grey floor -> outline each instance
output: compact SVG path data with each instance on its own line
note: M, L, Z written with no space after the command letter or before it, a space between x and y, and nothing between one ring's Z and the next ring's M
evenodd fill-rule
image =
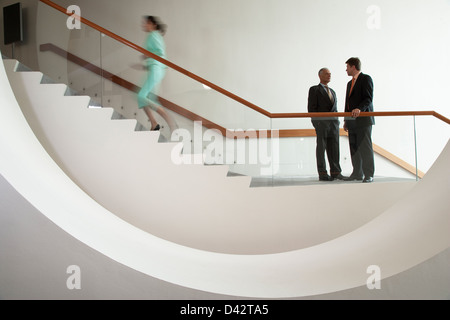
M261 187L274 187L297 186L319 185L332 184L353 184L362 183L362 181L343 181L339 180L329 181L319 181L318 176L287 176L279 177L274 176L274 177L253 177L250 187L254 188ZM400 182L413 182L418 180L411 178L413 179L391 177L375 176L373 183ZM242 175L231 172L227 175L230 177L237 176L242 176Z

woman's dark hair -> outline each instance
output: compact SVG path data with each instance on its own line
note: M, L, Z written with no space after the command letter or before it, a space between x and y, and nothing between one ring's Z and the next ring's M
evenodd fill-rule
M144 18L146 21L151 23L155 25L157 30L162 34L164 35L166 33L167 29L167 25L162 23L159 17L153 16L144 16Z

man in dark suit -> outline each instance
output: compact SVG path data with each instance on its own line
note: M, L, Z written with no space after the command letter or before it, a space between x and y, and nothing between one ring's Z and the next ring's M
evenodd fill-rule
M320 181L331 181L335 179L343 180L344 178L341 173L340 161L339 138L339 127L340 123L338 118L312 118L312 123L315 129L317 137L316 152L316 159L318 172ZM325 112L337 112L337 100L335 91L327 86L331 79L331 72L326 68L322 68L319 72L320 84L310 88L308 99L308 112L312 113ZM327 172L325 157L325 151L327 155L330 171L330 176Z
M373 181L375 168L374 163L374 157L372 139L372 127L375 123L374 117L361 116L361 112L373 112L373 91L374 89L372 77L361 72L361 62L359 58L350 58L347 62L347 73L353 79L348 83L346 97L345 112L352 112L352 118L346 118L344 124L344 129L348 132L353 171L347 181L358 180L368 184Z

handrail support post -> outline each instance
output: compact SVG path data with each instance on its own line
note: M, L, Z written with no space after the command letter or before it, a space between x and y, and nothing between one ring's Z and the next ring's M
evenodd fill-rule
M414 114L413 118L414 128L414 140L415 154L415 158L416 176L416 181L419 181L418 168L418 157L417 144L417 140L416 117Z

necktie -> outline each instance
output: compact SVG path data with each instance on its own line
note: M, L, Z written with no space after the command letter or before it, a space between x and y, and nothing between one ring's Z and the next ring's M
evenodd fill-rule
M328 86L325 86L326 89L329 97L332 102L334 102L334 99L332 94Z
M352 93L355 83L355 78L352 78L352 83L349 95Z

